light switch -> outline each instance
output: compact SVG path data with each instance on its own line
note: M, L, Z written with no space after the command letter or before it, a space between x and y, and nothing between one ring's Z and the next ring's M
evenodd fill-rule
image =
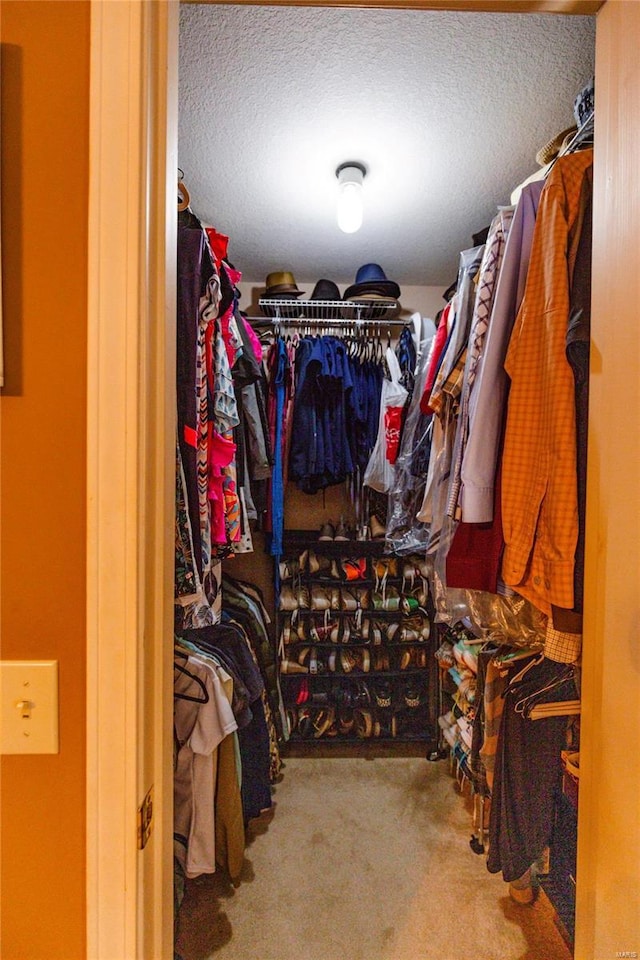
M58 661L45 661L0 661L0 753L5 754L58 754Z

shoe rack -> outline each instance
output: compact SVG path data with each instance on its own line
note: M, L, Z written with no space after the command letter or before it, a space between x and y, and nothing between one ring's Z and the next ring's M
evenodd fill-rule
M316 530L287 531L277 574L276 624L281 687L291 742L336 743L418 741L433 745L437 737L438 668L434 656L435 632L431 600L421 557L398 557L385 553L385 540L319 539Z

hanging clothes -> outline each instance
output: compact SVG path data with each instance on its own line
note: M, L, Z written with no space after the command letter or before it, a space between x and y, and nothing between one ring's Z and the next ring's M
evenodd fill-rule
M266 483L271 471L271 452L266 417L261 348L258 340L239 315L237 286L242 276L227 260L229 238L210 227L205 228L189 208L179 212L178 250L177 373L178 435L176 462L175 617L177 628L199 628L214 625L221 617L220 562L229 552L253 550L249 518L261 519L266 507ZM260 516L250 487L255 478Z
M536 182L524 187L514 213L498 278L494 302L483 352L479 359L475 380L470 390L469 403L469 431L461 469L462 486L460 496L462 520L471 523L492 522L495 495L494 485L499 458L498 454L506 411L506 400L509 381L503 366L510 336L524 293L537 210L544 183Z
M574 604L574 567L578 530L576 458L575 383L566 355L566 335L570 306L569 275L567 256L568 238L579 212L583 180L594 159L592 149L559 158L549 175L541 197L533 240L531 260L523 302L511 337L505 367L511 379L503 460L503 522L505 545L502 572L505 582L550 615L552 605L571 609Z

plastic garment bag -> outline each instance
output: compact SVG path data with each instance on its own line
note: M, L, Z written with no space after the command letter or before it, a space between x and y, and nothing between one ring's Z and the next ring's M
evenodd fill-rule
M429 366L435 331L432 321L424 320L425 339L421 343L416 366L415 386L404 426L399 453L395 466L394 480L389 492L388 515L386 539L393 552L402 555L425 552L429 534L429 526L415 518L423 498L431 433L431 415L425 416L420 409L420 401ZM418 461L425 466L422 472L416 469Z
M403 412L409 394L400 382L401 372L397 357L390 347L386 349L385 357L390 377L383 380L377 439L365 471L363 484L381 493L388 493L394 481L394 465L398 456Z

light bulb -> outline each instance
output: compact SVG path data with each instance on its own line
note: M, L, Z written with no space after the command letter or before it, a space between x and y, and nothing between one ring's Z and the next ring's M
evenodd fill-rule
M363 219L363 201L362 192L365 169L362 165L354 162L349 162L341 165L336 172L339 183L337 210L337 220L339 228L346 233L353 233L360 229Z

